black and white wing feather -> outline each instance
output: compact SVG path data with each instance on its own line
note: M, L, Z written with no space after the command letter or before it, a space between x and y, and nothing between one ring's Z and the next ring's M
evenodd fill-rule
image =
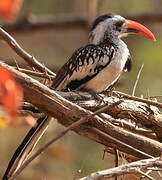
M84 86L85 83L93 78L103 69L107 66L108 66L114 56L115 48L111 43L110 46L104 46L88 45L79 49L76 51L74 53L67 63L65 63L63 67L60 69L55 78L52 85L52 88L56 90L73 90L78 89Z

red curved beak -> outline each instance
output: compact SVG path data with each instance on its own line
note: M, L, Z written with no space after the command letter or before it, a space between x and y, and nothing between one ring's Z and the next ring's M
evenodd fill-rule
M136 22L131 20L127 20L126 29L127 27L127 33L134 33L138 35L143 36L152 40L156 41L156 39L152 32L149 30L144 26L139 23Z

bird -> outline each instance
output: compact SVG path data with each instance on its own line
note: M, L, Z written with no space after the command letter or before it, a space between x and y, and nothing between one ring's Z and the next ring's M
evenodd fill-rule
M89 44L82 47L75 51L66 63L61 67L52 83L51 88L57 91L65 91L84 90L95 93L97 94L109 89L118 79L122 73L126 71L130 71L132 66L132 62L129 50L126 44L122 39L124 37L130 34L134 34L145 37L152 40L156 40L154 36L151 31L141 24L135 21L129 20L119 15L113 14L105 14L96 18L92 24L89 35ZM15 152L13 156L10 161L6 171L3 177L3 180L8 180L16 171L23 163L47 128L50 121L50 117L44 116L37 120L37 126L32 128L31 129Z
M107 14L98 17L93 23L90 31L89 40L90 44L87 45L76 50L71 57L63 66L58 72L52 84L52 88L56 90L66 90L70 91L75 90L84 89L92 91L99 93L107 89L117 81L123 71L130 71L132 62L129 50L127 46L121 38L126 36L129 34L135 34L143 36L148 38L152 40L156 40L154 36L147 28L140 24L134 21L125 19L119 15Z

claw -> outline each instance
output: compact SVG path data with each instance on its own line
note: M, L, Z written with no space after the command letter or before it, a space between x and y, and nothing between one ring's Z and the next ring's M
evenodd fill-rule
M83 89L79 89L84 92L88 92L89 94L93 96L94 100L96 100L98 104L100 104L104 103L105 105L104 97L98 93L94 92L96 91L90 90L89 90L82 88Z

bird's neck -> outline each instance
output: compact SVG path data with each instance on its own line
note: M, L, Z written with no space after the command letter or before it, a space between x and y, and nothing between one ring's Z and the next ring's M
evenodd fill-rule
M110 44L114 46L118 47L118 43L119 45L122 40L118 38L110 38L112 37L108 38L108 37L104 39L103 38L103 42L102 40L99 44L104 44L109 46Z
M108 42L110 42L117 45L121 40L118 36L112 33L107 34L106 32L103 38L103 41Z
M109 44L107 45L113 44L117 46L121 43L121 41L123 42L119 37L113 34L106 34L102 36L96 34L94 35L95 34L90 34L90 38L89 39L90 43L95 45L99 45L104 43L105 44Z

